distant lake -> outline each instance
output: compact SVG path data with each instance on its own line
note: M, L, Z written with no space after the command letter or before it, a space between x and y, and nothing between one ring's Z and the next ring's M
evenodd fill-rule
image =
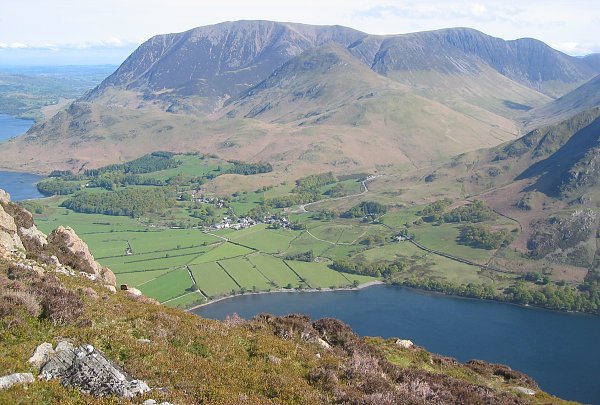
M18 201L26 199L31 199L45 197L38 192L35 185L42 177L34 174L2 171L0 171L0 188L5 190L10 193L12 201ZM0 148L1 142L13 137L25 133L35 122L31 120L22 120L6 114L0 114Z
M401 287L377 286L361 290L320 293L285 293L241 296L196 309L194 313L203 317L223 320L228 314L236 313L247 320L262 312L278 315L293 313L304 313L314 319L332 317L347 322L359 335L406 338L432 352L454 357L463 362L473 359L505 364L534 378L542 389L562 398L587 403L600 404L600 317L563 313L493 302L465 299L421 292Z
M24 133L34 124L34 120L27 120L16 118L12 116L5 114L0 114L0 142L1 142L10 138Z
M40 194L35 184L44 177L29 173L27 173L0 171L0 189L3 189L9 193L12 201L17 201L40 198L44 197L44 195Z

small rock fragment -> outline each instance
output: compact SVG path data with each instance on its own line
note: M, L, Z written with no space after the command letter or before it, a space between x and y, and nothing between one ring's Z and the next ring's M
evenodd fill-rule
M536 391L525 387L514 387L513 389L518 392L523 394L532 396L536 394Z
M415 345L414 344L411 340L403 339L397 339L395 343L398 346L402 348L407 349L411 348Z
M13 385L30 383L34 382L34 378L32 373L16 373L6 376L0 377L0 389L6 389L12 387Z

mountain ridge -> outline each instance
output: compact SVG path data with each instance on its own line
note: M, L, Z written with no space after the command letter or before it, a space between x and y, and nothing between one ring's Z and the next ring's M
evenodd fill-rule
M267 21L240 21L195 28L182 33L158 35L145 42L109 77L66 110L32 128L27 134L7 143L0 153L5 168L22 170L51 171L54 165L75 171L139 157L156 149L180 152L191 150L218 154L228 159L270 160L287 173L294 167L302 174L318 170L349 171L372 170L380 164L406 164L418 167L445 157L517 138L523 131L522 117L586 80L593 74L589 61L565 55L534 39L505 41L471 29L459 28L398 35L376 36L340 26L318 26ZM328 46L352 71L336 68L312 74L299 61L312 59L315 70L330 53L319 51ZM284 87L275 72L284 74L291 85ZM93 153L95 147L111 151L105 155ZM327 160L329 156L338 156L334 163ZM50 156L40 158L42 149ZM528 59L542 58L534 64Z

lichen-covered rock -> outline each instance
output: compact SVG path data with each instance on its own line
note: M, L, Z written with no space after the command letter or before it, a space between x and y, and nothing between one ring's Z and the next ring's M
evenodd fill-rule
M39 370L49 359L54 352L52 344L47 342L44 342L38 346L33 354L28 361L32 366L35 370Z
M49 234L48 239L48 250L57 257L60 262L73 268L80 271L98 276L100 276L102 268L94 259L88 248L87 244L80 239L72 228L61 226Z
M0 389L7 389L17 384L31 383L35 381L32 373L15 373L7 376L0 377Z
M42 368L40 378L48 380L58 378L63 385L75 387L83 392L97 396L103 396L114 395L129 398L142 394L150 390L145 382L133 379L106 358L104 354L90 345L83 345L79 347L74 347L69 343L58 346L54 354Z

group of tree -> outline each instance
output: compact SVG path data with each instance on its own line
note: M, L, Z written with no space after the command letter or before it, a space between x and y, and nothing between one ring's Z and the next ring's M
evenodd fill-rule
M468 222L475 223L481 222L494 219L497 215L486 203L480 200L476 200L469 204L456 208L442 215L443 222L452 223Z
M382 261L372 262L368 261L362 256L351 258L343 258L337 259L329 266L334 270L346 273L370 276L375 277L383 277L388 278L401 271L407 267L407 263L403 260L399 259L392 261Z
M353 207L349 210L341 214L341 217L346 218L354 218L369 217L373 219L379 217L387 212L387 207L380 203L372 201L364 201L359 204Z
M315 258L314 254L312 250L309 250L309 251L293 254L286 256L285 260L292 260L308 262L313 262Z
M115 164L106 166L96 169L89 169L84 172L87 177L97 177L102 174L108 172L120 172L128 174L141 174L148 173L170 169L180 166L182 162L174 158L174 154L170 152L161 152L159 151L146 155L134 160L121 164Z
M80 190L82 186L81 181L73 181L65 180L59 177L55 177L42 180L36 184L38 191L42 194L47 196L58 195L65 195L72 194Z
M507 229L503 228L493 232L490 227L480 224L469 224L462 227L459 239L459 243L483 249L496 249L500 247L508 246L512 242L513 238L512 234Z
M336 183L337 179L332 172L328 172L319 174L311 175L296 180L296 186L292 191L296 193L300 193L314 190L327 185Z
M431 222L432 222L432 217L437 216L445 211L448 206L452 204L452 200L447 198L443 198L445 199L438 200L425 206L421 210L417 212L417 215L423 217Z
M397 282L402 285L447 294L482 299L490 299L526 305L534 305L556 310L568 310L600 314L600 289L596 283L585 283L577 288L564 285L557 286L549 284L542 287L523 281L519 281L502 291L496 291L491 284L477 284L473 283L459 284L439 279L411 277Z
M322 192L321 187L336 183L338 181L332 172L310 175L296 180L296 185L290 194L285 195L272 198L265 201L267 205L277 208L283 208L295 205L305 204L318 201L326 197L325 193Z
M172 190L166 187L157 188L151 187L149 188L126 188L112 192L91 193L87 192L80 192L63 202L62 206L77 212L138 217L142 216L150 212L159 212L167 209L173 205L175 196Z
M238 161L230 161L234 165L227 172L232 174L251 175L272 172L273 170L272 165L267 162L249 163Z

